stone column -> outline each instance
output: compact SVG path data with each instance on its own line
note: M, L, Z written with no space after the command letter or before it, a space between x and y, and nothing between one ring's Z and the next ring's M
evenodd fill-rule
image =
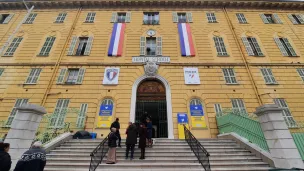
M47 113L45 109L41 106L36 105L32 104L26 104L16 109L18 110L12 123L9 131L5 140L6 143L10 143L10 149L9 153L12 159L12 165L11 169L13 170L18 160L24 152L30 148L33 141L35 137L35 135L40 123L43 115Z
M255 113L258 117L268 145L272 159L273 157L275 167L280 168L304 168L304 165L302 160L291 134L283 117L281 108L274 104L268 104L258 107Z

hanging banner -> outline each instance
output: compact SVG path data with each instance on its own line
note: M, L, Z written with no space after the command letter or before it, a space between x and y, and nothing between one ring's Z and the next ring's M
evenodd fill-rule
M103 81L103 84L112 85L117 85L118 83L119 74L120 68L112 68L109 67L105 68L105 69Z
M180 41L180 45L181 51L182 56L195 56L194 44L193 41L191 31L190 24L186 23L178 23L178 29Z
M190 105L190 111L192 124L192 128L207 128L207 127L204 115L203 106L201 105Z
M101 105L100 107L98 119L97 126L97 128L110 128L110 127L112 120L113 105Z
M108 56L122 56L123 49L124 37L124 33L126 25L125 23L114 23L114 24L111 37L110 44L108 50Z
M184 74L185 84L200 84L200 79L199 75L198 68L184 68Z
M189 130L188 121L188 117L187 113L179 113L177 114L178 128L178 135L179 139L185 139L184 126L185 124L186 126Z

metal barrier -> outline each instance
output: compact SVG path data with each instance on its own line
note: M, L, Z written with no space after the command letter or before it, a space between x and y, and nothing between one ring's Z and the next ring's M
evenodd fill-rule
M209 159L210 154L207 151L201 144L186 127L184 124L185 139L188 144L193 152L196 156L198 160L201 164L205 170L206 171L211 171Z
M91 157L91 159L89 171L95 171L96 169L103 160L103 159L107 153L109 148L108 145L108 135L93 151L90 155Z

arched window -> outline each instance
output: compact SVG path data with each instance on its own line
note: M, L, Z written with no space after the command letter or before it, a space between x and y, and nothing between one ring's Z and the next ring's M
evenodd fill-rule
M190 102L190 105L202 105L202 102L198 99L194 98L196 99L192 99Z
M111 99L105 99L103 100L101 105L113 105L113 100Z

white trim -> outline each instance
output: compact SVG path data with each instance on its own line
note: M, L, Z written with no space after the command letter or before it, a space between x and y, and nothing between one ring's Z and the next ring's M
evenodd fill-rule
M157 79L162 82L166 89L166 93L167 111L167 115L168 133L168 139L174 139L173 119L172 112L171 92L171 89L169 84L167 80L164 78L158 75L154 76L148 76L144 75L140 77L134 82L134 83L132 87L131 105L130 110L130 121L133 122L135 121L135 117L136 101L137 91L138 85L148 78L152 78Z

